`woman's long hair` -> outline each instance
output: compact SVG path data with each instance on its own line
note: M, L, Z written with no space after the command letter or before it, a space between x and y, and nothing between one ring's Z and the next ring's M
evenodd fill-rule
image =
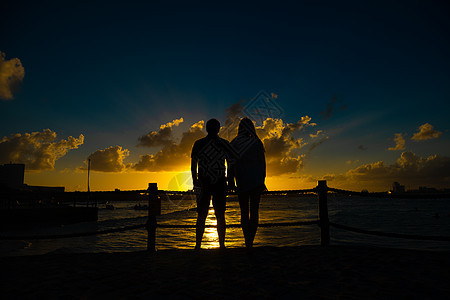
M256 133L256 130L254 124L249 118L245 117L240 122L238 128L238 137L251 137L256 139L260 139L259 138Z

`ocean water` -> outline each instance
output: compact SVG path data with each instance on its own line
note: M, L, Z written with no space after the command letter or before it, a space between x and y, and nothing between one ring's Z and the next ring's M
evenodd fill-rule
M361 197L328 196L329 220L341 224L364 229L397 233L440 236L450 236L450 199L392 199ZM109 252L141 251L146 249L147 233L144 228L125 232L75 238L9 241L5 240L0 241L0 256L33 255L51 253ZM134 210L135 202L114 202L115 210L106 209L104 205L99 205L99 220L95 222L88 222L57 227L37 228L25 230L14 230L0 233L9 236L28 235L59 234L92 231L146 223L147 211ZM317 195L304 197L283 196L262 198L260 206L260 223L318 220L318 208ZM349 232L331 227L331 244L340 245L358 245L427 250L450 251L450 242L423 241L373 236ZM306 226L278 227L259 228L255 240L255 246L287 246L316 245L320 244L320 229L316 224ZM159 224L196 224L195 199L190 195L181 200L175 200L162 195L162 215L157 218ZM157 249L192 249L195 244L195 229L173 229L157 228ZM244 247L244 242L241 228L227 228L226 247ZM240 218L239 204L231 196L227 203L226 220L228 224L239 224ZM202 248L218 248L217 232L215 228L206 228ZM216 224L214 212L211 208L207 220L207 224Z

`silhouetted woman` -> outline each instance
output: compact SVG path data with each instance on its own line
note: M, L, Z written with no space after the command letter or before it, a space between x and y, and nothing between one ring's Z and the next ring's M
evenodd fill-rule
M234 188L234 182L233 177L235 178L241 212L241 223L245 240L245 244L247 248L252 247L259 221L259 206L261 194L265 189L266 164L263 144L256 134L255 126L251 120L247 118L243 118L240 122L238 129L238 133L236 138L232 140L231 144L237 152L237 157L234 161L231 168L230 184L232 189Z

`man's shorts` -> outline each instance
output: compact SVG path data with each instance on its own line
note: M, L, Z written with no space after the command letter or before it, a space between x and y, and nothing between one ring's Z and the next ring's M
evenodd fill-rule
M206 182L201 182L201 188L200 193L197 197L197 213L207 213L209 209L211 198L212 197L213 206L216 213L224 213L226 206L226 186L225 179L222 179L217 181L217 182L213 184Z

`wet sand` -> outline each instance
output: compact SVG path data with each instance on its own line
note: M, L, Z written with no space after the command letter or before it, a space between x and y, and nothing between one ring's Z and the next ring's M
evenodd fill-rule
M158 251L154 254L143 252L122 253L54 254L35 256L0 258L1 268L1 299L21 298L70 299L117 298L151 299L158 298L170 299L189 298L239 298L259 297L263 298L298 297L309 299L439 299L450 297L450 252L436 252L364 247L332 246L325 248L318 246L296 247L256 247L250 254L243 248L228 249L224 251L216 249L197 252L190 250L170 250Z

